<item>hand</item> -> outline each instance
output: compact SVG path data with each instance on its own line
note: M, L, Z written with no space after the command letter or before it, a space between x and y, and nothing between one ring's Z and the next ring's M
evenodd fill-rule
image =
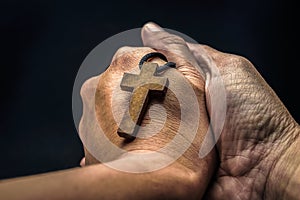
M215 151L211 151L209 155L202 159L199 157L198 153L202 140L208 129L208 115L205 107L204 90L204 80L188 61L177 56L172 52L161 52L171 60L176 63L177 69L168 69L161 75L169 79L169 88L164 99L153 99L142 123L138 136L142 135L148 138L146 139L137 137L134 141L128 143L124 142L124 138L119 137L117 133L118 126L116 120L128 106L128 102L130 97L130 93L120 89L120 85L124 72L135 73L139 73L138 64L140 60L145 54L156 51L151 48L145 47L139 48L123 47L117 51L112 60L112 62L105 72L98 76L90 79L85 82L82 87L81 92L83 103L83 115L79 128L79 132L82 138L86 138L92 142L94 148L91 151L91 146L85 146L85 161L87 165L103 162L103 160L99 159L99 154L111 156L105 162L111 164L123 159L122 167L127 166L137 171L148 170L149 167L162 163L169 159L174 159L170 166L147 175L150 181L159 183L156 179L161 179L163 185L162 190L168 190L168 187L173 188L170 195L174 195L178 191L173 191L177 187L190 198L200 198L202 197L214 170L215 162ZM160 149L175 141L175 137L178 139L173 146L160 153L155 163L146 158L133 160L127 156L127 152L156 152ZM103 144L104 138L99 136L99 132L98 125L100 125L105 135L111 143L120 148L127 151L122 154L113 154L113 151ZM150 61L162 65L166 62L157 58ZM193 132L189 128L195 126L195 138L190 137ZM185 109L187 116L181 118L182 109ZM150 135L156 127L160 127L155 135ZM184 130L178 131L179 126L185 126ZM194 114L198 111L201 117L197 118ZM184 146L188 147L186 151L181 151ZM195 102L191 102L193 96L188 94L193 94ZM174 155L179 154L178 160ZM179 99L183 100L179 105ZM197 104L196 110L193 104ZM190 91L185 88L190 87ZM142 184L140 188L145 188ZM190 98L186 98L187 94ZM173 175L175 180L172 180Z
M188 60L195 65L200 65L208 75L206 82L213 85L215 90L222 89L223 86L218 83L214 83L214 79L208 80L212 73L210 63L206 62L206 58L211 58L216 65L220 73L224 83L227 97L227 112L225 124L220 137L217 143L217 149L219 156L219 168L206 195L207 199L268 199L293 197L297 198L295 191L287 191L292 185L288 185L289 181L294 183L297 182L299 187L299 171L297 180L293 176L300 163L299 155L295 157L299 147L299 127L280 100L249 61L241 56L223 53L205 45L187 43L180 37L167 33L160 27L153 23L147 23L142 30L142 37L144 45L158 50L167 50L175 52ZM210 108L210 102L208 98L209 92L209 86L205 88L208 112L212 115Z
M117 133L117 125L116 120L128 106L128 101L131 93L120 90L120 82L125 72L138 73L138 62L144 55L155 50L147 47L139 48L124 47L117 51L109 68L103 73L86 81L82 87L81 94L83 101L83 115L79 129L80 135L90 146L85 146L86 154L85 161L88 166L39 175L19 178L12 180L6 180L0 183L0 199L7 199L85 199L200 199L203 195L212 176L216 159L214 150L204 158L200 159L197 152L208 129L208 115L205 107L204 90L204 80L185 59L178 57L171 52L163 52L167 57L177 64L177 69L169 69L160 74L169 79L169 88L164 99L152 99L150 106L142 123L138 136L142 135L149 138L144 139L138 137L130 143L124 142L124 138L120 138ZM117 147L127 151L117 154L102 143L106 138ZM147 173L130 173L125 170L118 170L107 166L112 164L123 167L130 168L133 172L147 171ZM167 161L172 160L168 165L158 170L151 171L151 167ZM152 157L148 157L147 153L157 152L162 147L168 145L172 146ZM98 153L108 155L110 159L100 164L101 159L97 159ZM150 61L161 65L166 62L157 58ZM105 135L100 135L96 125L101 126ZM192 126L195 126L195 137L190 138ZM178 125L184 125L184 129L178 132ZM133 152L140 153L140 156L128 155ZM187 115L181 118L184 109ZM186 151L181 152L183 146L187 147ZM197 110L201 117L196 117ZM199 106L194 108L193 104ZM157 129L158 133L152 130ZM92 150L90 155L88 150ZM179 157L175 156L179 153Z

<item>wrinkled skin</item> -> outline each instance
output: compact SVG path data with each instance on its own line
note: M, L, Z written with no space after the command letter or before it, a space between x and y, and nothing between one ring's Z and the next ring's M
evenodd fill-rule
M215 63L221 75L225 87L227 98L227 111L225 123L221 135L217 140L216 148L218 155L218 166L205 195L206 199L282 199L284 195L284 190L287 186L289 179L283 176L280 185L275 177L285 171L292 171L296 169L288 165L278 164L288 154L294 155L292 148L295 148L299 143L294 142L299 140L299 126L294 120L280 100L248 60L241 56L223 53L205 45L191 44L186 42L181 38L166 32L158 26L151 23L143 27L142 34L144 45L152 48L158 51L168 52L185 58L192 66L199 65L207 69L202 74L211 73L209 64L205 64L205 56L211 58ZM203 91L205 90L208 114L211 115L210 111L209 90L203 88L205 84L200 84ZM208 162L208 168L214 168L214 162ZM199 134L202 142L205 127ZM213 80L208 80L210 76L206 76L206 82L213 84ZM87 153L87 160L94 159ZM186 73L187 78L192 71L191 70ZM193 76L189 81L197 81ZM295 162L300 163L299 158L296 157ZM196 147L200 149L200 145L197 143ZM209 154L209 160L214 157ZM193 164L194 160L188 160ZM291 175L286 172L287 176ZM195 157L190 157L197 160Z
M204 46L204 47L216 63L219 69L223 79L227 93L227 115L225 125L217 144L217 148L219 153L220 165L215 178L215 182L209 192L209 199L271 199L275 198L274 194L267 191L269 185L268 181L273 165L292 143L299 134L293 131L297 127L297 123L293 120L289 113L281 102L272 90L258 73L252 64L246 59L239 56L222 53L211 48ZM192 50L197 51L197 45L190 45Z
M277 198L281 199L283 194L280 189L274 191L275 187L273 182L275 178L270 177L281 173L287 169L276 167L276 163L296 140L299 136L299 127L280 100L256 70L254 66L245 58L237 55L223 53L205 45L192 44L186 43L183 39L165 32L158 26L153 23L143 28L142 36L145 45L159 49L172 49L188 58L195 59L195 63L203 65L205 62L203 54L212 58L219 70L224 83L227 96L227 112L226 119L223 130L216 146L219 156L219 167L207 193L208 199L272 199ZM206 65L208 73L211 73L209 65ZM283 179L283 188L288 184ZM207 101L208 111L210 108L209 101ZM208 89L205 94L209 94ZM171 41L175 41L176 45ZM153 29L151 32L149 28Z

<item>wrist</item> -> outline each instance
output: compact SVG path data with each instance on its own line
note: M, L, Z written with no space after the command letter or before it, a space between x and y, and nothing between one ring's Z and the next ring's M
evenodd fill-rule
M300 129L298 125L295 125L292 129L288 131L285 135L290 135L284 140L280 140L279 144L274 146L279 150L275 151L277 155L276 160L273 164L271 168L266 186L266 191L265 195L266 199L297 199L300 195L299 186L300 188L300 153L299 149L300 145ZM287 148L281 148L285 146Z
M109 187L110 188L117 188L119 193L121 193L125 200L129 193L135 193L135 198L152 199L198 199L202 197L208 184L208 180L210 179L212 173L206 163L203 163L201 171L194 171L179 161L176 161L168 166L159 170L145 173L129 173L111 169L103 164L90 163L95 171L96 175L101 167L107 170L112 174L104 173L100 173L100 177L97 178L102 182L104 175L110 177L107 183L115 186ZM113 166L121 165L131 168L139 168L137 171L141 168L148 169L150 165L152 165L160 160L169 159L168 156L161 154L157 159L157 161L149 159L144 160L135 158L135 156L131 156L127 154L123 154L119 159L109 162ZM117 181L113 179L114 177L121 180ZM116 186L120 181L122 185ZM110 196L110 197L114 195L114 191ZM117 173L117 176L113 175ZM142 151L137 150L136 152ZM93 161L100 162L95 160Z

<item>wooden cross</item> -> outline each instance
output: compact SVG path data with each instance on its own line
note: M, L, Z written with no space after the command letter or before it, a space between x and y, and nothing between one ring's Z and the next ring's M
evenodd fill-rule
M135 139L139 126L144 116L149 100L149 96L158 95L163 96L166 92L168 82L167 78L155 76L157 68L158 68L158 64L154 63L145 62L141 67L141 71L139 75L135 74L124 73L122 80L120 85L122 90L133 92L130 101L129 108L125 112L117 132L119 136L131 140Z

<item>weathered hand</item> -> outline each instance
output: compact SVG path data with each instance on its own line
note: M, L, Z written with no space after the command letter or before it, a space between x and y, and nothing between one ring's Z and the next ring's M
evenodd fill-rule
M219 156L219 167L209 189L206 195L207 199L276 199L289 198L285 192L292 175L300 163L299 156L292 161L292 158L299 147L299 127L280 100L249 61L241 56L223 53L205 45L187 43L180 37L168 33L154 23L150 23L143 26L142 35L144 45L159 50L175 50L181 56L187 58L191 63L200 65L207 74L206 82L209 84L216 84L213 88L216 90L221 89L222 85L218 86L210 76L211 63L207 62L208 57L215 63L221 75L225 87L227 98L227 109L226 120L220 137L217 143L217 148ZM208 110L211 116L209 93L209 85L205 90ZM186 52L187 46L191 52Z

